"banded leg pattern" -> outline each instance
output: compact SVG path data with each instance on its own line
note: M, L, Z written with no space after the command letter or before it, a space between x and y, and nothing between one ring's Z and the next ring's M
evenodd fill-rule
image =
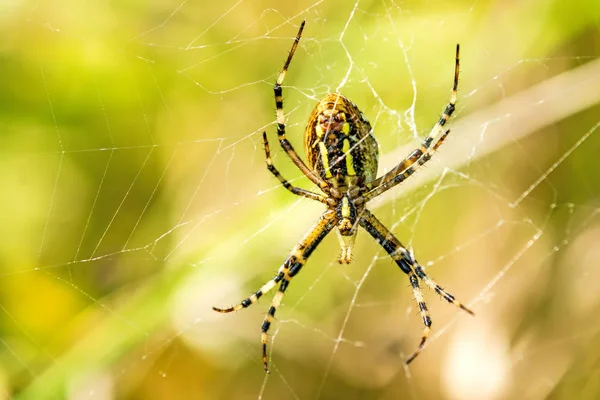
M422 268L417 262L414 257L402 244L375 216L365 209L362 212L359 222L362 227L381 245L396 263L401 270L408 276L417 302L424 326L422 338L418 347L406 360L406 364L412 362L424 348L432 326L432 322L418 281L422 281L444 297L448 301L472 315L475 314L455 299L455 297L443 289L436 283L426 275Z
M433 153L428 151L435 138L439 135L443 128L454 112L457 99L457 90L459 77L460 61L460 47L457 43L455 59L454 80L450 100L441 116L428 135L424 140L419 148L410 153L406 158L390 171L381 177L365 185L365 188L369 191L381 185L393 180L399 173L406 170L418 160L422 159L423 155L429 154L428 158L418 165L419 166L428 161ZM388 188L396 185L401 182L397 182ZM450 132L446 131L444 138ZM442 143L436 142L437 147Z
M263 322L261 329L261 338L262 350L263 364L265 372L269 373L268 365L267 346L267 334L275 315L275 313L280 305L284 294L290 282L288 279L284 279L281 283L277 292L274 297L272 304L267 313Z
M367 202L373 198L378 196L395 186L401 183L417 171L418 168L428 162L439 148L442 144L450 132L448 129L439 139L434 146L428 149L426 153L421 156L415 163L410 163L408 168L402 173L395 176L386 182L377 187L376 187L363 196L363 201Z
M285 118L283 108L283 91L282 86L285 76L298 45L305 25L305 21L303 21L300 27L288 56L273 88L276 106L277 132L280 145L292 161L305 176L328 194L328 184L324 181L313 171L308 168L304 162L298 155L291 143L286 139L286 133Z
M458 43L456 46L455 65L453 86L450 100L435 126L433 127L428 136L422 144L427 148L438 134L442 131L443 127L450 118L455 110L456 103L457 99L457 91L459 78L460 60L460 46Z
M270 154L270 150L267 136L266 132L263 132L263 138L265 150L267 167L272 174L279 180L286 189L295 194L304 197L314 200L318 201L325 204L330 204L333 200L319 194L300 188L294 186L287 181L280 173L277 168L273 165L272 160Z
M426 304L424 301L423 295L419 285L417 277L412 273L409 278L413 291L415 298L417 302L424 326L424 329L421 341L417 349L406 360L406 364L409 364L421 352L424 347L430 332L432 323Z
M450 303L472 315L475 315L473 311L468 308L454 297L452 294L448 292L444 289L432 279L428 277L420 265L416 263L415 272L420 280L421 280L432 289L434 290L446 300Z
M246 308L253 304L263 295L267 293L280 282L283 278L285 274L285 267L286 263L284 263L284 266L282 266L275 277L271 280L265 284L257 291L253 294L239 303L231 307L225 308L212 307L213 310L222 313L228 313L239 310L243 308Z
M284 294L292 278L299 273L309 257L316 248L336 224L337 220L326 213L319 221L314 229L307 234L300 244L295 247L290 258L293 261L288 268L276 294L275 295L271 306L263 322L261 329L261 338L263 362L265 372L269 374L267 350L267 335L277 309L280 305Z
M292 278L299 273L308 258L330 231L335 227L338 222L334 212L325 212L316 223L304 236L298 244L292 249L291 253L279 269L275 277L264 285L256 292L236 305L226 308L213 307L213 310L223 313L227 313L246 308L253 304L262 296L279 284L279 288L274 297L270 308L263 322L261 329L261 337L262 353L265 372L269 373L267 354L267 334L275 315L276 310L280 305L284 294Z

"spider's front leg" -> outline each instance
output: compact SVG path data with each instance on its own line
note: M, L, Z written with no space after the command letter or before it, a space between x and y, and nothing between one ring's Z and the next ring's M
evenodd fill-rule
M402 178L404 170L414 172L416 168L422 165L430 159L433 154L442 143L450 130L445 131L441 138L435 141L454 112L456 107L460 65L460 47L458 43L456 49L454 75L453 85L450 100L437 122L431 130L429 134L424 140L419 148L411 152L406 158L384 175L366 184L365 185L365 191L370 192L367 197L372 198L380 194L402 182L406 177ZM433 152L430 146L435 142Z
M423 165L430 160L435 153L444 141L450 132L450 130L446 130L440 137L433 147L429 148L426 153L413 163L403 172L391 178L387 181L374 188L364 195L361 200L365 203L378 196L397 185L401 183L415 173L419 167Z
M422 268L417 262L412 254L402 244L375 216L365 209L362 213L359 223L388 253L404 273L408 275L419 309L423 322L425 326L420 344L417 348L407 359L404 363L408 364L415 359L424 347L430 332L432 323L430 316L419 285L419 279L424 282L451 303L464 310L470 314L475 315L472 311L455 299L455 297L445 290L426 275Z
M308 258L325 237L337 223L336 213L329 209L320 218L317 222L305 235L300 241L292 250L290 254L279 269L275 277L264 285L256 292L236 305L226 308L221 308L213 307L213 310L223 313L227 313L249 307L250 305L255 303L260 297L272 289L279 283L279 288L266 315L261 328L262 355L265 372L269 374L267 352L267 334L275 315L276 310L280 305L284 294L291 280L302 268Z
M270 154L270 149L268 140L266 132L263 132L263 139L265 151L267 167L272 174L278 179L285 188L294 194L314 200L315 200L328 205L334 205L335 201L328 197L294 186L287 181L273 164Z
M286 139L286 127L283 106L283 90L282 85L289 66L297 48L305 25L305 21L303 21L300 27L288 56L273 88L276 106L277 132L280 144L283 149L292 161L304 175L321 189L327 193L328 185L320 176L308 168L302 159L298 155L291 143Z

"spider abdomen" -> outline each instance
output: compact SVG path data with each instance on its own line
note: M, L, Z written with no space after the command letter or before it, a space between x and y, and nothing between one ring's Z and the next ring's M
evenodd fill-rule
M346 98L338 94L328 94L317 104L310 117L304 135L306 151L309 167L318 173L320 177L336 187L350 187L370 182L376 178L378 163L378 144L372 132L371 126L357 106Z

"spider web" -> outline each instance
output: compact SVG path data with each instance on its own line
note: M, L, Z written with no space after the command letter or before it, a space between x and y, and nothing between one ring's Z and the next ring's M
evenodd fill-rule
M600 343L598 280L600 220L600 167L595 160L600 149L600 10L590 2L568 8L559 1L537 1L506 6L491 2L444 2L342 1L254 2L231 0L209 5L185 0L155 3L67 2L6 2L0 5L3 134L0 138L2 317L0 385L5 398L236 398L291 399L376 398L596 398ZM258 333L271 296L242 312L221 316L210 309L238 302L271 278L288 253L323 210L323 205L291 196L265 168L261 131L267 130L276 166L295 186L312 187L276 145L273 84L302 19L308 24L283 86L288 137L302 156L302 134L310 111L323 95L338 91L356 103L371 122L381 147L380 174L394 166L419 144L449 100L455 43L462 43L460 94L449 138L429 164L397 188L372 201L368 207L411 250L433 278L476 312L474 319L424 289L434 326L425 351L407 368L403 363L419 342L423 329L407 278L365 231L359 232L351 265L338 265L339 243L330 234L290 285L269 336L270 375L263 374Z

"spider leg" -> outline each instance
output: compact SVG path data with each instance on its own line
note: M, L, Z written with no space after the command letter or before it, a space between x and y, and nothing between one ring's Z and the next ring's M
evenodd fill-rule
M431 329L432 322L416 276L411 264L411 260L406 258L405 254L409 252L396 237L372 214L368 210L364 210L359 223L384 248L404 273L408 275L413 291L416 300L417 300L424 327L422 338L418 347L406 361L406 364L410 363L420 352L424 347Z
M267 335L276 311L281 303L284 294L292 278L297 275L312 253L325 237L337 223L337 219L333 213L326 212L315 225L294 248L286 261L288 265L284 273L284 277L274 298L272 304L265 317L261 329L261 339L264 371L269 374L267 352Z
M273 164L270 156L270 152L269 145L266 132L263 132L263 136L266 158L267 167L272 174L281 182L283 186L291 192L297 195L321 202L325 204L332 204L333 200L325 196L300 188L296 187L292 185L284 178Z
M233 306L226 308L220 308L213 306L213 310L222 313L228 313L239 310L243 308L246 308L253 304L263 295L268 292L282 280L285 274L285 270L289 257L279 270L275 277L262 286L260 289L250 296L239 303Z
M458 43L456 46L455 65L453 87L451 92L451 96L450 100L443 113L440 117L438 121L432 129L429 134L427 138L423 141L423 146L427 149L433 141L438 135L442 130L447 121L449 120L455 110L455 107L457 99L457 91L459 78L460 60L460 46Z
M277 309L281 303L284 293L292 278L299 272L306 261L312 253L330 231L336 226L337 218L334 212L326 211L317 222L304 236L296 246L295 245L290 254L279 269L275 277L264 285L256 292L236 305L228 308L221 308L213 307L213 310L223 313L227 313L249 307L250 305L255 303L261 296L269 291L281 281L278 290L274 297L272 304L265 318L261 328L261 338L264 369L268 373L267 351L266 347L267 341L267 334Z
M283 149L293 162L306 177L321 188L326 193L328 193L328 186L326 182L313 171L310 170L298 155L291 143L286 139L286 130L283 106L282 84L290 64L299 42L305 25L305 21L303 21L300 27L291 49L284 65L278 77L274 86L274 93L276 105L277 127L277 132L280 144Z
M472 315L475 315L473 311L460 302L451 294L444 289L427 275L424 270L422 266L415 260L414 255L411 250L408 255L412 262L415 267L414 268L416 274L421 281L422 281L433 290L434 290L446 300L450 303Z
M388 190L399 184L415 173L418 168L430 160L435 153L444 141L450 132L450 130L448 130L442 134L436 143L414 163L408 167L405 171L395 176L386 182L383 183L379 186L375 187L370 191L364 195L362 197L364 203L382 194Z
M457 43L456 50L454 77L453 86L450 100L441 116L428 135L424 140L419 148L413 151L402 161L383 176L365 185L366 190L371 190L394 179L397 175L406 170L425 155L436 137L439 135L447 121L449 120L455 110L460 65L459 58L459 53L460 47ZM398 182L391 186L392 187L400 183Z
M431 328L432 323L427 306L424 300L422 291L420 289L417 277L412 272L409 275L409 280L411 284L413 291L416 302L417 301L422 320L425 326L423 333L422 338L416 350L406 359L405 363L408 364L413 361L416 356L422 351L429 335Z
M388 253L402 271L408 275L413 291L416 300L417 300L424 327L422 338L418 347L405 361L406 364L412 362L424 347L431 329L432 322L417 279L420 279L430 286L435 285L434 289L443 296L445 294L449 296L447 300L455 304L469 313L473 314L471 311L457 302L451 294L445 291L429 278L425 274L420 266L416 261L413 256L402 244L375 216L365 209L362 212L359 223Z
M283 298L285 292L290 282L288 279L284 279L280 285L273 299L272 304L267 313L263 321L261 328L261 343L263 363L264 369L267 374L269 373L268 363L267 346L267 339L268 331L274 318L276 310L280 305Z

